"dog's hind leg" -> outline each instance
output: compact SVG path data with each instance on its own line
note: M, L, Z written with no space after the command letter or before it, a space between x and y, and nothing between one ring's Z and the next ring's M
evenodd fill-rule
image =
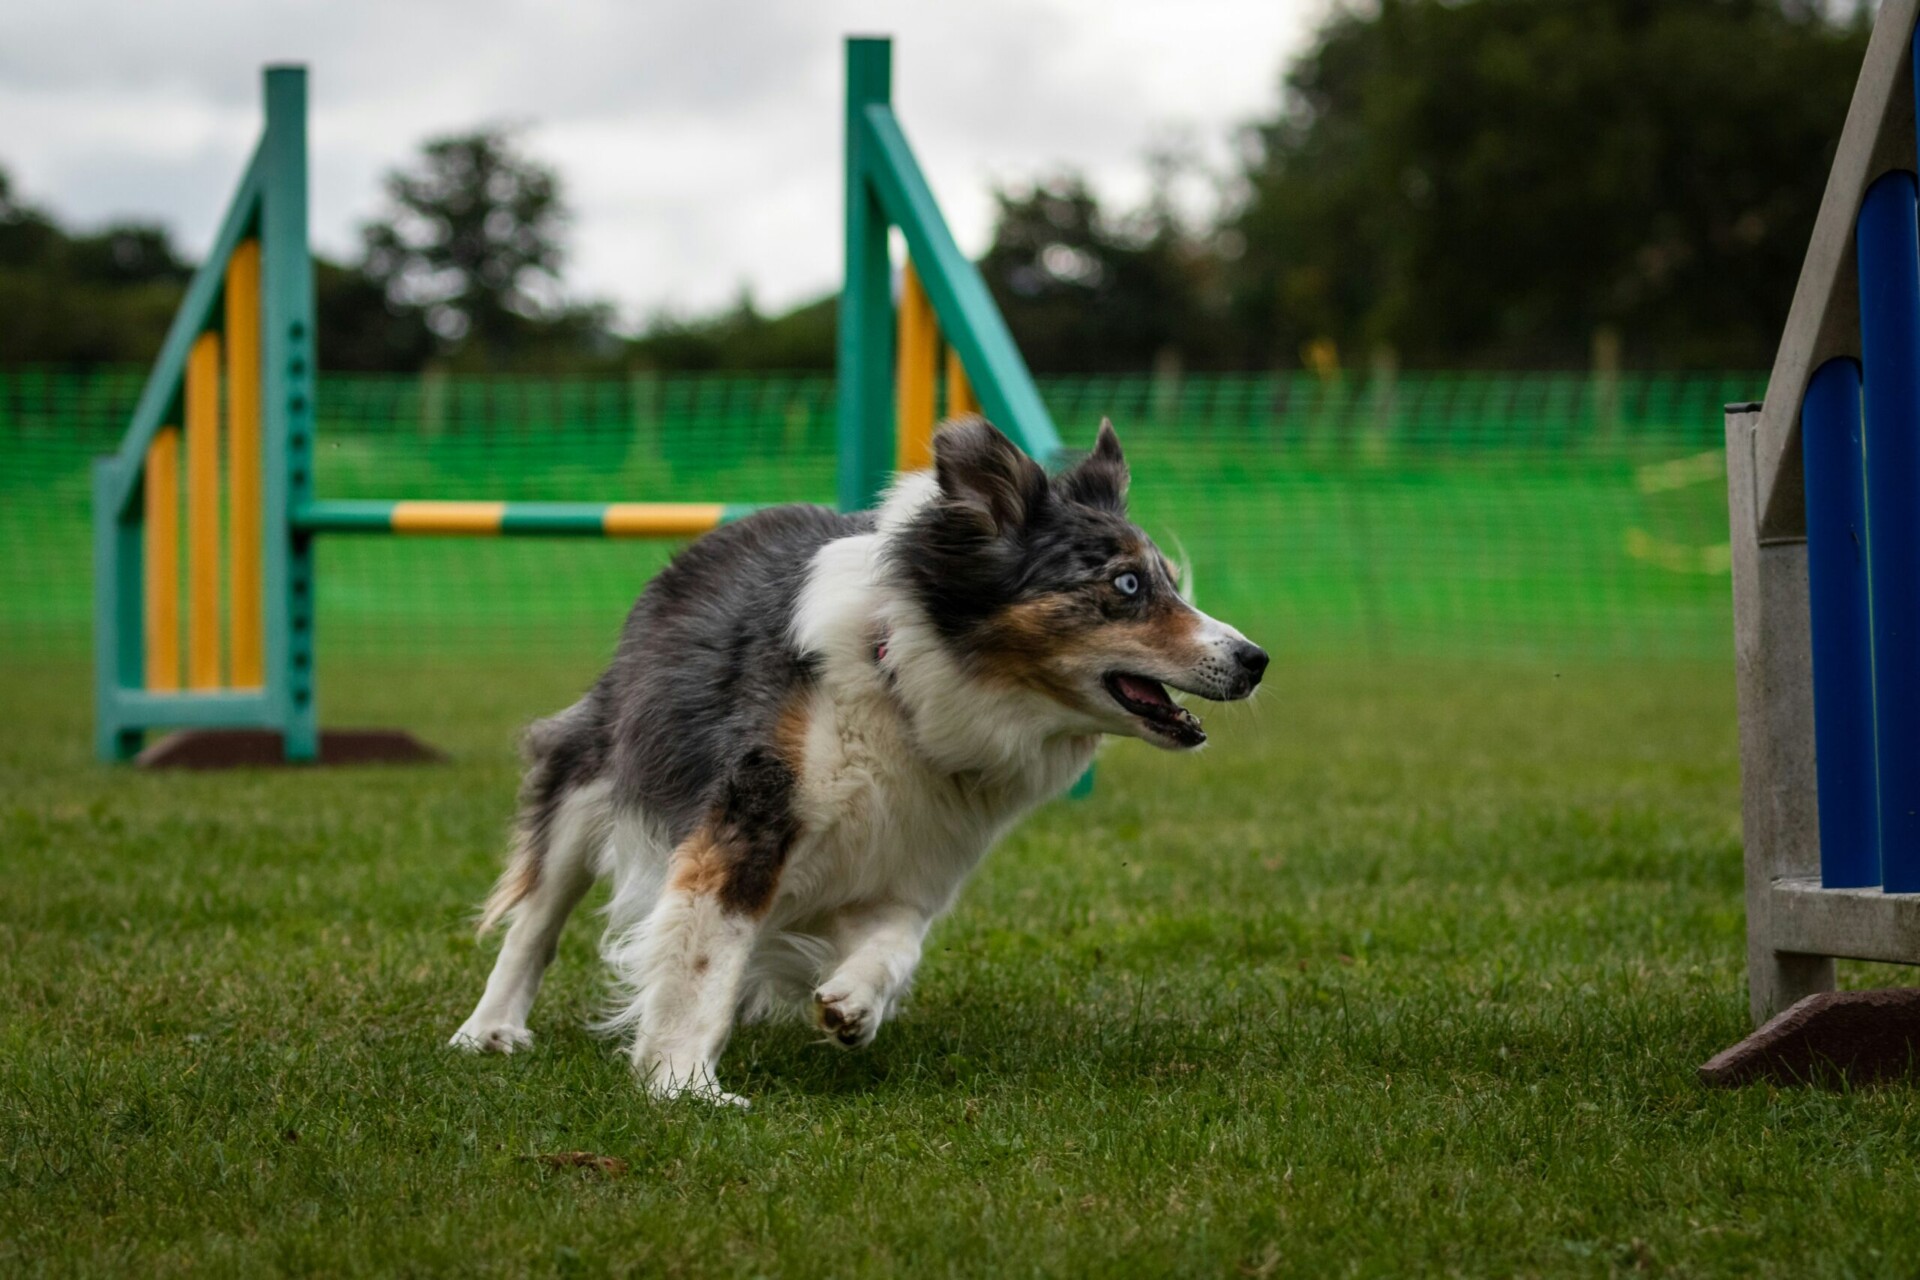
M598 782L576 790L561 803L531 883L507 911L511 921L484 992L474 1011L449 1042L461 1049L509 1053L532 1042L526 1021L567 919L595 880L597 854L609 835L610 815L608 783Z
M636 1073L653 1096L670 1099L688 1093L714 1102L746 1106L746 1099L722 1090L716 1078L717 1062L731 1033L741 994L742 980L760 931L757 917L727 908L719 893L679 876L662 894L639 936L634 954L620 958L620 966L640 988L629 1016L637 1030L630 1052Z
M745 1100L720 1089L714 1072L739 1010L744 978L798 829L791 807L793 770L772 752L752 751L727 780L712 817L673 850L666 886L643 924L618 942L609 958L634 995L631 1005L616 1022L634 1027L636 1033L631 1052L635 1070L652 1094L668 1098L690 1093L717 1102L746 1105Z

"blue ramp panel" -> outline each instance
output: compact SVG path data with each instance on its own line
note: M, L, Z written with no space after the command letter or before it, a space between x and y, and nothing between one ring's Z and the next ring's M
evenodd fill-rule
M1825 888L1856 888L1880 884L1873 716L1874 702L1867 563L1865 489L1863 466L1860 370L1852 359L1828 360L1812 376L1803 402L1802 419L1812 640L1821 878Z
M1914 174L1895 171L1876 179L1863 199L1857 226L1867 490L1879 824L1882 882L1888 892L1920 892L1920 231Z

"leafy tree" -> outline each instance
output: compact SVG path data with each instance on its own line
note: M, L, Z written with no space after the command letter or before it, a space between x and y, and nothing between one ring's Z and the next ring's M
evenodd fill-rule
M782 315L770 318L759 311L750 293L743 291L733 307L714 317L688 319L665 312L652 318L641 336L630 345L636 362L656 368L679 370L827 370L833 368L836 356L837 294L806 303Z
M0 168L0 269L29 269L53 259L60 253L66 238L47 215L23 201L14 190L11 175Z
M1764 366L1783 320L1867 37L1866 5L1843 14L1843 0L1344 0L1284 76L1275 112L1250 130L1224 219L1183 220L1169 194L1176 172L1156 160L1154 195L1138 210L1116 214L1070 171L996 193L998 221L981 270L1031 364L1042 371L1146 369L1173 353L1194 368L1359 360L1370 346L1393 346L1406 366L1527 366L1584 364L1599 329L1621 333L1628 362L1648 366ZM616 336L608 307L565 301L557 285L567 219L558 177L496 127L433 140L385 182L387 211L364 231L359 265L315 265L322 359L335 369L506 368L563 373L648 365L658 368L826 368L834 357L835 297L767 317L748 298L710 318L657 317L637 340ZM76 233L22 199L0 172L0 360L144 363L152 358L190 272L162 229L135 223Z
M1235 321L1251 362L1292 361L1310 339L1331 338L1347 349L1391 343L1408 363L1525 365L1581 362L1597 327L1619 329L1630 361L1661 365L1765 365L1786 311L1865 45L1865 17L1835 21L1814 0L1382 0L1337 12L1285 78L1280 112L1255 130L1243 176L1247 199L1230 229L1245 252L1230 265Z
M177 252L166 229L156 224L131 223L111 225L96 235L70 236L65 247L67 272L76 279L105 286L163 284L182 287L191 276L191 268Z
M0 170L0 351L7 362L83 364L151 360L191 273L161 228L144 224L114 224L96 233L71 233L61 228L52 217L19 197L5 172Z
M392 303L383 284L353 267L337 264L316 256L314 265L317 348L322 368L335 371L372 372L415 371L425 366L435 351L435 339L420 308Z
M442 182L445 205L462 210L444 243L433 240L431 217L397 219L371 230L368 268L314 259L319 350L326 368L345 371L412 371L437 358L450 365L570 373L618 368L625 363L625 343L611 332L612 316L606 306L545 301L538 296L559 258L557 189L549 176L529 175L517 160L465 155L455 141L447 147L429 146L422 173L393 180L421 200ZM144 364L153 360L192 273L163 228L143 223L113 224L96 233L72 232L18 195L4 170L0 170L0 359L10 363ZM489 176L479 183L489 204L472 227L471 206L452 180L471 162ZM502 220L525 217L530 227L502 226ZM492 245L475 251L470 242L477 233ZM444 338L451 330L472 336L462 343Z
M563 256L561 238L567 219L556 172L516 150L510 131L493 128L428 141L414 167L389 173L384 183L389 208L383 218L363 228L365 275L380 285L395 310L419 309L444 351L470 346L491 354L508 353L525 340L529 330L562 309L556 305L558 272Z
M1110 218L1080 175L1065 172L1018 190L996 190L997 214L993 243L979 266L1028 362L1037 369L1055 371L1139 370L1149 367L1163 352L1185 348L1211 355L1215 329L1203 301L1212 263L1205 246L1182 227L1167 199L1157 198L1130 218Z

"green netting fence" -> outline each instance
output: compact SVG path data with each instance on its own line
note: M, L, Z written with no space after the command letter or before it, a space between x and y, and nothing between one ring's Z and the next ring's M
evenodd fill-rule
M1200 602L1284 655L1344 655L1363 660L1429 655L1544 660L1726 656L1731 644L1722 404L1759 396L1764 375L1541 375L1414 374L1364 380L1301 375L1041 378L1041 390L1069 444L1088 445L1101 415L1116 421L1134 469L1134 512L1165 546L1192 561ZM829 376L641 376L601 379L334 376L321 379L317 486L321 496L581 500L832 500L835 388ZM673 548L644 542L334 538L320 543L319 645L331 664L365 656L595 655L609 651L628 603ZM0 371L0 656L84 656L90 643L89 459L115 447L139 389L142 372Z

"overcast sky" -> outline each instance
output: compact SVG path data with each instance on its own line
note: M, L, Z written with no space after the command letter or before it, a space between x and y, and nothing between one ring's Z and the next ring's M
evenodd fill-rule
M1301 46L1330 0L976 0L945 4L833 0L550 0L3 0L0 16L0 160L22 195L79 224L129 217L162 220L197 258L258 131L258 67L272 60L310 65L313 230L320 251L350 257L359 223L379 209L378 177L430 135L496 121L526 124L525 146L560 170L575 217L565 284L571 294L614 299L629 322L663 306L690 313L722 305L748 285L764 308L779 308L834 287L840 268L841 37L849 33L893 35L896 106L964 249L982 251L990 226L989 186L1069 165L1087 174L1104 197L1126 204L1143 192L1148 149L1182 137L1224 167L1234 126L1271 109L1282 63Z

